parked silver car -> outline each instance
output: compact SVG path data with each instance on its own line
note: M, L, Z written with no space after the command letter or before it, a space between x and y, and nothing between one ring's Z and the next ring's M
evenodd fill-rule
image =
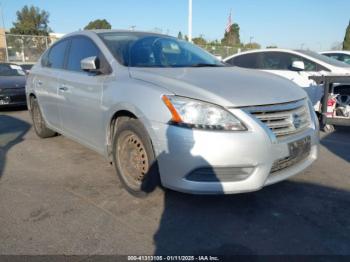
M145 195L150 192L160 183L165 187L184 192L204 194L224 194L253 191L287 178L305 169L318 157L318 122L305 92L288 80L267 73L228 66L203 50L187 42L171 37L152 33L121 31L81 31L69 35L58 41L41 57L40 62L33 67L27 81L26 90L28 102L36 133L43 138L59 133L79 142L102 154L113 163L122 182L129 191L137 195Z

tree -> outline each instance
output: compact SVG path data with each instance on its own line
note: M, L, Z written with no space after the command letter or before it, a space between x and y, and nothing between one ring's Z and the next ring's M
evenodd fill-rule
M51 30L48 25L49 21L49 13L46 11L34 6L28 7L26 4L22 9L16 12L17 20L13 24L13 28L9 29L12 34L28 35L42 35L47 36Z
M177 38L181 40L183 40L183 36L181 31L179 31Z
M111 24L105 19L97 19L93 21L90 21L88 25L84 27L84 30L101 29L111 29Z
M25 5L22 9L16 12L17 19L13 24L13 26L10 30L10 35L6 36L8 51L11 54L21 54L23 60L32 57L39 57L45 50L51 42L48 36L51 31L48 25L49 23L49 13L46 11L34 6L30 6Z
M344 39L343 46L343 50L350 50L350 21L348 27L347 25L346 33Z
M203 46L207 44L207 42L203 37L202 35L198 37L192 39L193 43L197 45Z
M343 42L334 42L331 46L331 50L342 50L343 48Z
M265 49L271 49L278 48L278 46L276 45L270 45L265 47L267 48Z
M224 37L221 41L222 44L228 46L236 46L240 45L240 28L238 24L236 23L235 23L231 25L229 32L227 32L225 31Z
M247 50L252 49L260 49L261 47L261 45L257 43L253 42L252 43L248 43L243 46L243 48Z
M218 46L222 43L218 42L220 41L216 39L215 40L208 43L209 45L214 46Z

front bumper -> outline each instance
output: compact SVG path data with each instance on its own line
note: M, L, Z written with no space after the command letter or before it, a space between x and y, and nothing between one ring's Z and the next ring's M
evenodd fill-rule
M183 192L198 194L226 194L256 191L267 185L275 183L297 174L309 166L317 159L318 154L319 134L318 127L315 120L310 128L301 133L279 140L272 138L264 125L247 114L239 111L234 114L249 125L249 131L239 132L229 132L207 131L191 129L153 122L152 126L153 134L151 135L157 156L162 185L168 188ZM293 165L273 173L271 171L276 161L289 156L289 143L302 139L309 136L311 140L311 150L307 156Z

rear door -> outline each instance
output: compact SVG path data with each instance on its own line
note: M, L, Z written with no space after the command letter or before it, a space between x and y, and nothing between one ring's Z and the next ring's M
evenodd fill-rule
M41 61L41 68L33 72L34 74L33 83L35 87L36 93L40 106L43 115L46 121L49 125L59 129L61 128L61 121L58 108L59 96L58 98L59 79L64 67L65 61L65 57L69 41L68 40L64 40L58 42L51 47L44 55Z
M102 100L104 82L108 77L104 75L91 74L83 71L80 64L81 60L88 57L96 56L101 60L102 53L94 42L90 38L83 36L72 37L68 53L66 69L62 74L62 80L59 89L59 96L61 101L60 106L60 112L62 119L62 127L65 132L97 150L101 151L105 142L105 128L103 118L103 113L104 109L101 104Z

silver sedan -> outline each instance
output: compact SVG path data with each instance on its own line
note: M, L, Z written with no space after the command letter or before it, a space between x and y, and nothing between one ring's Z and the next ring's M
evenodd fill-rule
M160 185L183 192L203 194L224 194L254 191L297 174L306 168L318 157L318 122L305 92L288 80L271 74L228 66L205 51L187 42L168 36L151 33L123 31L80 31L66 36L51 46L32 69L26 84L26 94L36 133L43 138L54 136L58 133L79 142L103 155L113 163L122 182L128 191L139 196L147 195Z

